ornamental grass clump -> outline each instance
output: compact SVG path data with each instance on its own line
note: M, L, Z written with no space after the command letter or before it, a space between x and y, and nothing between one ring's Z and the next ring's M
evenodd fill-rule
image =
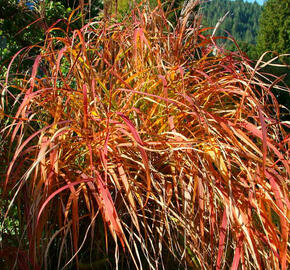
M73 12L64 30L56 25L51 27L30 72L21 75L17 86L19 94L15 98L16 113L10 116L11 122L1 131L11 143L6 155L10 158L5 178L2 182L2 200L7 203L3 225L16 210L18 221L16 230L18 236L17 248L6 245L2 228L1 258L14 257L12 264L16 267L27 265L36 269L101 269L105 267L119 268L170 269L171 265L187 266L193 269L239 269L287 269L287 256L289 213L288 187L289 171L289 138L283 129L284 123L279 120L279 107L271 90L276 85L263 83L258 72L243 55L237 52L227 52L216 46L216 38L209 35L200 25L200 16L192 13L195 1L189 1L175 27L170 23L160 5L152 10L146 5L137 8L120 22L114 16L91 22L76 30L70 30L70 22L75 19ZM2 96L10 96L6 86L2 91ZM5 98L2 103L5 112Z

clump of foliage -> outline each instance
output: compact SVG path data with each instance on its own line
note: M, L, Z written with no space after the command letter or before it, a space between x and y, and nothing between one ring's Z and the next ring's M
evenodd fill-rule
M12 119L1 132L10 143L6 150L9 165L5 177L1 184L1 208L6 207L2 227L0 256L6 265L40 269L105 267L169 269L172 262L168 254L180 264L196 269L230 268L237 269L240 264L245 269L286 269L289 215L288 185L289 173L289 137L283 130L284 123L280 121L278 104L270 89L274 86L263 83L256 72L239 53L227 52L216 46L216 39L206 35L206 30L200 27L200 16L191 17L196 3L190 0L183 8L181 18L174 27L170 22L160 4L152 11L148 5L139 6L120 22L113 17L91 22L76 30L62 29L55 25L48 30L45 42L35 59L31 72L20 76L15 104L17 110L14 115L5 115L6 98L12 99L8 90L9 74L2 92L2 117ZM9 233L6 225L15 214L20 222L9 225L17 228ZM72 13L68 23L75 18ZM13 241L7 235L14 236Z
M44 33L52 24L59 20L67 18L72 10L80 6L77 14L83 18L93 17L97 15L102 5L101 1L97 0L92 0L87 3L83 0L60 0L56 1L48 0L0 0L0 77L4 74L3 67L8 65L10 60L15 53L22 48L31 46L44 41ZM76 27L81 25L81 20L77 20L77 25L72 23L70 27ZM22 64L23 69L27 68L27 66Z

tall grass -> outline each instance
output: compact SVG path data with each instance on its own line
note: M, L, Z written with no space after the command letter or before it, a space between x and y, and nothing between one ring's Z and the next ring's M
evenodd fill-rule
M200 16L191 16L196 5L190 0L176 26L171 25L160 5L152 10L146 5L134 9L130 15L119 22L114 16L89 23L79 30L70 30L70 22L74 20L74 14L69 18L66 29L58 28L57 24L50 28L40 54L36 56L30 72L21 76L17 86L19 93L15 98L16 114L7 116L12 120L1 131L10 144L7 154L9 162L1 190L1 199L3 208L1 258L7 266L22 269L61 269L74 268L89 269L93 267L169 269L173 259L168 259L168 251L180 266L187 266L193 269L287 269L287 257L289 210L288 190L289 168L289 136L283 130L284 123L279 120L279 107L271 90L275 85L262 83L257 72L240 52L226 52L216 46L214 37L208 36L200 24ZM14 233L9 233L7 224L14 214L18 220ZM9 95L8 88L4 87L1 93L4 97ZM9 234L17 236L14 242L8 238ZM5 86L9 84L9 67ZM2 105L5 113L5 97Z

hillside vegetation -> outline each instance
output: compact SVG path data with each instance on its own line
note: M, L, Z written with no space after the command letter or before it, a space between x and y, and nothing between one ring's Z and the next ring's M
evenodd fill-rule
M257 57L255 49L259 28L259 20L262 10L262 6L261 6L255 2L251 3L241 0L232 1L230 0L214 0L210 1L206 1L202 6L203 23L206 28L206 26L215 27L223 16L227 15L218 28L216 32L216 36L228 36L228 34L233 37L234 37L241 47L242 50L249 54L253 57ZM231 41L224 40L220 42L226 45L225 47L234 51L235 47Z
M231 34L237 41L241 41L252 44L256 43L259 27L259 18L261 14L262 8L259 4L255 3L251 3L240 0L233 1L229 0L214 0L206 2L202 5L203 21L204 26L210 26L214 27L221 18L229 11L229 12L225 19L217 31L217 35L221 35L222 36L226 35L225 31Z

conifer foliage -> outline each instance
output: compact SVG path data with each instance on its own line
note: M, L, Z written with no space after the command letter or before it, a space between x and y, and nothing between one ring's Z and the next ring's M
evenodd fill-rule
M206 26L215 27L218 22L224 15L228 13L228 14L220 26L216 34L222 36L227 35L226 31L231 34L238 42L243 42L249 44L256 44L257 37L259 28L259 18L261 14L262 10L261 6L255 2L254 3L250 3L246 1L238 0L233 1L231 0L212 0L210 1L205 1L203 5L202 13L204 14L203 19L203 24ZM227 45L231 45L229 41Z
M258 46L261 53L269 50L274 51L280 54L290 54L290 0L268 0L265 4L263 10L260 20L260 27L258 39Z

